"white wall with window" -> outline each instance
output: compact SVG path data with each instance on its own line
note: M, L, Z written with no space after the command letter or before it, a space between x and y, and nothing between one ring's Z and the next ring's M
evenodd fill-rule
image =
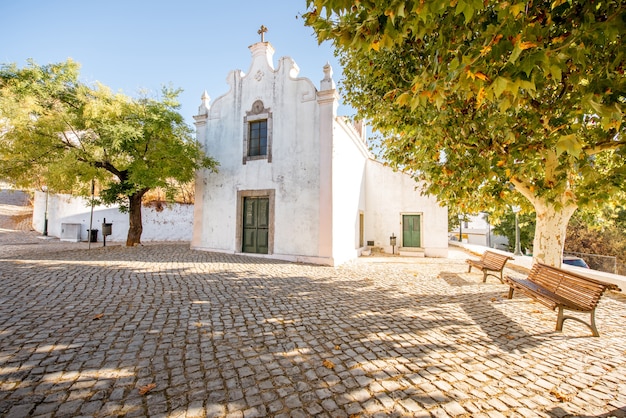
M368 186L366 197L368 209L366 213L370 220L366 225L366 240L374 240L374 245L382 248L389 253L393 251L389 238L392 234L397 237L397 247L394 251L403 251L408 254L415 252L428 257L446 257L448 248L447 231L447 207L441 207L434 197L421 195L422 185L406 174L394 171L378 161L370 160L366 170L366 175ZM419 229L420 244L405 245L404 235L410 231L415 236L414 227ZM419 222L415 226L411 223L411 228L407 228L407 222Z

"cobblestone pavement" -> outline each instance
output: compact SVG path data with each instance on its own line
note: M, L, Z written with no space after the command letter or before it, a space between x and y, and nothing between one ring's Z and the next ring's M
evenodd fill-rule
M554 332L556 314L522 296L506 300L506 287L492 278L483 285L481 272L468 274L463 259L363 259L338 268L296 264L257 258L192 251L187 244L158 244L129 248L117 245L87 249L87 244L37 240L33 234L0 232L0 416L74 417L79 416L248 417L264 416L287 417L455 417L626 417L626 298L617 292L605 295L596 314L601 338L589 337L590 331L575 321L566 321L564 333Z

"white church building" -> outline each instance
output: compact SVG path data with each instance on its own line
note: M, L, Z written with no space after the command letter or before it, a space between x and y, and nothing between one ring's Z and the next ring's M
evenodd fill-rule
M207 153L220 162L219 173L198 171L191 248L200 250L253 255L293 261L329 265L337 265L360 256L367 248L380 247L386 252L431 257L446 257L448 245L447 208L439 206L435 198L421 195L420 184L406 174L396 172L375 159L368 150L364 127L337 116L338 96L330 65L324 67L319 89L307 78L298 78L299 68L290 56L281 58L275 68L273 62L274 48L263 40L251 46L252 60L248 72L231 71L228 76L230 90L212 103L205 91L195 121L197 138Z

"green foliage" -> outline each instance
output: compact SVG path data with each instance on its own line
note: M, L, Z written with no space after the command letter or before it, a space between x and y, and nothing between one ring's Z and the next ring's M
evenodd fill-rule
M518 213L518 224L520 231L520 247L523 253L531 253L533 248L533 243L535 228L535 213ZM508 250L512 252L515 250L515 240L516 236L515 225L515 213L509 212L497 219L493 219L494 224L493 229L493 233L497 235L504 236L508 239Z
M338 0L308 0L309 12L305 14L306 24L314 29L320 41L332 40L344 69L344 80L341 86L346 100L385 137L382 144L383 156L391 166L428 182L428 191L459 212L504 211L507 205L532 206L538 213L545 208L593 207L618 198L626 180L626 145L623 120L626 103L625 49L622 36L626 31L626 3L619 1L488 2L469 0L402 1L398 0L358 2Z
M31 61L23 70L14 65L3 65L0 69L0 177L22 186L39 186L45 184L50 190L89 195L91 180L95 179L101 188L100 199L105 203L120 203L126 209L135 197L141 198L146 191L159 187L168 190L180 184L192 181L196 170L201 168L214 169L218 163L203 153L200 145L192 138L192 130L177 111L179 90L164 87L159 98L142 97L135 99L111 91L103 85L88 86L78 80L79 65L71 60L63 63L40 66Z
M593 212L583 211L577 213L568 226L565 244L565 252L603 255L616 257L618 274L626 275L626 234L626 207L622 206L605 205L601 210ZM591 268L599 269L603 271L615 272L615 266L610 259L601 257L583 256Z

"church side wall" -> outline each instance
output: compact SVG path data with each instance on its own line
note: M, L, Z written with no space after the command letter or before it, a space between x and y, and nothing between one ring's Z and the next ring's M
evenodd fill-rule
M359 256L359 233L360 215L365 209L365 172L367 157L365 146L352 130L347 127L339 118L334 127L333 156L333 257L336 265Z
M434 197L422 196L419 189L419 183L404 173L396 172L377 161L369 160L366 169L367 188L366 195L367 206L365 239L369 241L375 241L375 246L383 248L385 252L392 252L389 238L393 233L397 238L396 252L402 244L402 215L421 215L421 232L422 248L425 256L446 257L448 244L447 233L448 226L447 217L447 208L439 205Z

